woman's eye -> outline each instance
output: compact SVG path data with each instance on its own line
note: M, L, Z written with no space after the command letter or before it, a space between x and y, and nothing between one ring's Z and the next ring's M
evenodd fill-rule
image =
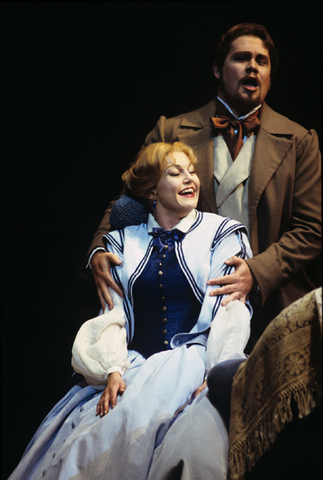
M170 176L179 176L179 173L177 172L170 172L170 174L169 172Z

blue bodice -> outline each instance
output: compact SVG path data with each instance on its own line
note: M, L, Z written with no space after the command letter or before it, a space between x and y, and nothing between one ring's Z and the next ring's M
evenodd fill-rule
M128 348L139 351L146 358L159 351L170 349L170 340L177 333L189 332L197 321L201 307L200 303L196 298L185 276L180 267L174 249L170 253L167 247L159 253L158 249L154 248L150 258L140 277L136 280L133 290L135 326L134 338Z

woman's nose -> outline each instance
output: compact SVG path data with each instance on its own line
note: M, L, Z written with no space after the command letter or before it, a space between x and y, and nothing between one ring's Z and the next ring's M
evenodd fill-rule
M191 182L193 177L191 173L190 172L186 172L184 175L184 180L186 183Z

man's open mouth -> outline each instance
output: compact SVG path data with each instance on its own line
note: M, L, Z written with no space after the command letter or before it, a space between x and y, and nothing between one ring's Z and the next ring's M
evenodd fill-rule
M255 77L247 77L247 78L243 80L242 84L246 87L258 88L257 87L259 86L258 79Z

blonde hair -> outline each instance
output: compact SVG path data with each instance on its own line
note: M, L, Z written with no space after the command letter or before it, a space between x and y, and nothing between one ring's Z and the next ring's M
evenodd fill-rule
M185 154L193 165L197 164L197 159L194 154L192 149L187 145L181 142L167 143L160 142L151 144L141 149L135 160L127 171L122 175L122 179L126 187L133 195L146 198L151 194L156 187L163 173L170 163L175 161L173 154L176 152L181 152Z

